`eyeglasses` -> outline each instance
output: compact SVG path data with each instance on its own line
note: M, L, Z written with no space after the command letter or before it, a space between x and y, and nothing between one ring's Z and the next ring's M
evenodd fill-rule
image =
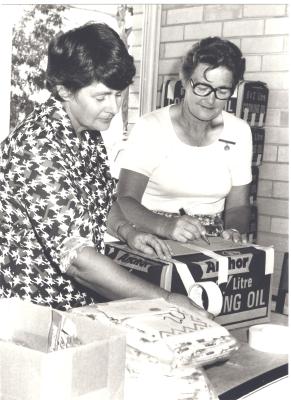
M214 88L211 85L203 83L198 82L194 84L193 80L191 79L190 78L190 82L192 89L193 93L199 96L204 97L208 96L211 92L214 92L216 98L222 100L226 100L230 98L233 93L233 88L224 87Z

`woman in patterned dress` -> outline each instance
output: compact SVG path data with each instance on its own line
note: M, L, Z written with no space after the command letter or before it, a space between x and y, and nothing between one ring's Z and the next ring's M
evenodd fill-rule
M49 43L46 84L51 96L45 103L35 107L34 111L15 129L0 146L0 297L17 297L36 303L64 310L98 301L138 296L146 298L162 297L190 308L194 306L186 296L170 293L131 274L104 255L104 234L106 230L107 215L111 207L114 188L114 182L110 175L107 156L100 132L108 128L113 117L119 110L123 91L132 81L135 71L133 60L117 33L104 24L91 23L57 36ZM136 231L116 206L111 221L111 229L116 236L128 242L131 247L150 254L169 255L169 251L164 242L152 235Z

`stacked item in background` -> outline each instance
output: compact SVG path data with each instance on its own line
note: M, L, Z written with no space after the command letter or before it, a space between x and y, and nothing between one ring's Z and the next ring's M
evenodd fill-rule
M167 106L171 104L175 104L180 103L183 97L184 97L185 91L182 85L182 81L181 80L169 79L164 82L162 86L161 97L161 107L163 107Z
M193 312L169 303L162 299L145 300L135 299L129 299L75 308L70 311L87 316L102 323L114 324L124 331L127 340L125 386L125 400L159 400L163 399L172 400L217 400L218 398L202 367L220 361L228 359L232 353L238 349L238 344L235 338L223 327L211 320L200 316L193 307Z
M259 174L259 167L262 162L264 148L265 134L264 126L266 118L269 91L266 83L259 81L242 80L239 83L233 95L226 104L226 111L234 114L238 117L245 120L250 126L252 132L253 146L252 171L253 177L251 185L250 199L251 205L251 216L248 239L249 242L256 243L257 233L257 224L258 212L256 202L258 188Z
M251 191L250 195L251 207L251 217L248 236L248 241L252 243L256 243L257 233L257 211L256 200L258 188L259 172L259 167L262 161L264 147L265 135L264 125L266 118L269 91L265 82L258 81L242 80L239 83L233 95L226 104L225 111L235 114L238 117L245 120L251 127L253 142L253 153L252 164L253 180L251 184ZM161 107L176 103L180 103L184 95L184 91L181 80L170 79L163 82L161 97Z

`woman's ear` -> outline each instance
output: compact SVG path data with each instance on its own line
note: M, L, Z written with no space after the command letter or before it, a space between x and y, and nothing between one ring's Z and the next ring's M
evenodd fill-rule
M62 85L58 85L56 86L58 94L64 101L66 101L70 99L72 95L71 91L64 86Z

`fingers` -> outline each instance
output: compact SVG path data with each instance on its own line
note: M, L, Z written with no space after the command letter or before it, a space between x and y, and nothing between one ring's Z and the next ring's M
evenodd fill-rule
M246 233L242 234L241 235L241 240L243 244L246 244L248 241L248 237Z
M214 315L210 313L206 310L198 305L191 299L189 297L189 300L192 306L195 307L196 311L201 313L201 315L203 315L205 317L209 319L213 319L214 317Z
M159 258L164 259L168 259L172 258L172 251L168 244L164 241L154 236L154 235L142 233L138 233L135 238L133 245L135 249L143 252L144 253L152 256L155 255Z
M189 310L197 315L202 317L204 318L208 318L212 319L213 317L212 315L192 301L190 298L181 294L171 292L168 295L167 301L176 305L179 306L183 307Z
M240 233L240 232L234 229L226 229L228 230L224 230L221 235L224 239L228 240L232 240L235 243L239 243L240 245L243 241L243 237ZM244 238L246 241L246 236ZM245 241L244 243L246 243Z
M173 220L174 225L173 229L172 236L173 239L184 243L191 240L198 239L206 233L206 230L196 218L189 216L185 215L180 217Z

